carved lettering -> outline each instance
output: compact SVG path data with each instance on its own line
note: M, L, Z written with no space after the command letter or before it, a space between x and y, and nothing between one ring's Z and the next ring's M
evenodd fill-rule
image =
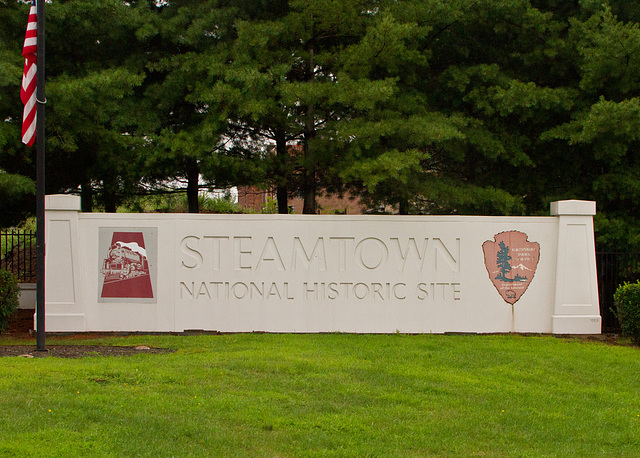
M347 272L355 266L369 272L392 268L402 272L414 269L419 272L448 270L460 273L461 238L456 238L454 242L445 244L441 238L421 238L409 237L405 239L394 237L385 240L377 237L366 237L359 240L354 237L328 237L330 244L326 244L327 237L320 236L305 242L298 236L283 241L276 237L266 237L263 242L255 240L249 236L205 235L201 237L192 235L183 237L180 243L180 267L191 270L206 267L216 272L222 271L232 264L234 270L276 271L280 272L301 270L324 272L330 271ZM261 243L261 250L255 250L255 242Z
M205 282L201 282L201 284L198 293L198 297L206 296L208 299L211 299L211 296L208 289L207 285Z
M191 259L182 260L180 264L188 269L193 269L200 268L204 260L202 254L195 248L189 245L191 244L198 246L200 238L196 236L186 236L181 240L180 245L181 252L185 255Z
M438 259L440 258L445 260L451 269L455 272L460 272L460 238L456 238L455 249L455 255L447 248L440 238L432 239L435 246L436 253L440 253L440 257L436 254L434 257L435 265L436 272L439 268Z
M312 283L304 282L303 285L304 299L307 300L312 298L317 300L318 298L318 283Z
M312 262L316 261L319 271L327 271L327 266L325 246L323 237L318 237L310 255L308 255L299 237L295 237L293 241L293 246L291 264L291 270L297 270L297 260L301 259L304 264L305 269L309 270Z
M446 301L451 300L455 301L460 300L460 295L461 291L459 288L461 283L453 282L455 283L439 282L433 282L429 283L420 283L416 286L418 291L417 298L420 300L431 300L438 301L442 300Z
M275 297L282 299L282 297L276 283L272 283L267 296L268 298Z
M296 298L290 294L289 288L289 284L290 283L286 282L284 284L284 295L287 300L292 300Z
M187 294L192 300L194 298L195 284L195 282L191 282L191 289L190 289L188 284L184 282L180 282L180 298L184 298L183 293L185 290Z
M264 282L263 282L259 284L252 282L250 284L250 294L252 298L257 297L264 298L265 284ZM254 296L254 290L256 294Z
M276 243L273 237L268 237L266 241L259 259L256 265L256 270L260 270L265 262L273 262L275 266L278 271L285 271L286 269Z
M405 271L407 259L411 256L409 256L410 252L415 252L418 263L417 264L417 270L422 271L426 257L426 253L429 242L429 238L424 238L422 250L418 249L417 243L415 238L409 238L407 242L406 247L403 249L399 238L392 238L396 243L398 247L399 256L402 261L400 269L401 271ZM413 246L413 250L410 250L411 246Z
M338 271L347 271L347 241L351 240L355 240L355 237L329 237L329 241L336 241L338 246Z
M389 258L389 251L386 245L381 239L371 237L361 240L356 246L355 252L356 254L356 259L360 267L369 270L375 270L384 266Z
M328 298L332 300L337 299L339 295L339 292L336 287L338 286L337 283L331 282L328 286L329 292L328 294Z
M353 292L355 297L359 299L363 299L368 296L369 292L370 291L368 286L364 283L356 283L353 288Z
M212 236L206 235L202 238L212 240L212 267L215 272L221 270L221 241L230 239L228 236Z
M407 299L406 298L406 294L400 293L398 293L397 289L399 286L406 287L406 284L404 283L398 283L393 286L393 293L395 298L401 300ZM402 296L398 295L401 294L402 294Z
M250 261L245 259L252 254L252 250L247 250L245 246L243 250L243 241L246 246L247 239L250 243L252 238L249 236L235 236L234 239L234 269L239 270L251 269Z
M244 283L242 282L235 282L231 288L231 289L233 296L237 299L242 299L246 296L249 291L249 287Z

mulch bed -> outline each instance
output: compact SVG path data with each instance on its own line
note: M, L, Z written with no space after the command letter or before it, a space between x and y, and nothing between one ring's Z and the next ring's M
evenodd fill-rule
M140 354L163 354L173 352L174 350L144 346L129 347L127 346L109 346L68 344L70 345L45 345L45 351L38 351L36 345L0 345L0 357L9 356L31 358L49 357L72 358L118 356L130 356Z
M36 336L33 330L33 310L17 309L10 321L8 330L1 334L21 341L32 340L35 345L0 345L0 357L8 356L31 358L52 357L71 358L115 356L130 356L140 354L161 354L170 353L176 350L143 346L118 346L84 345L76 343L84 339L102 337L97 334L81 334L63 336L71 342L67 345L47 345L45 340L45 351L37 351Z

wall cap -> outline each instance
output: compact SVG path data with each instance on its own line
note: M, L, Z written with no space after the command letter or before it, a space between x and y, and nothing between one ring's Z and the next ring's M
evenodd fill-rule
M81 200L80 196L60 194L54 194L45 196L45 211L81 211Z
M596 201L572 200L564 200L562 201L551 202L550 211L551 216L572 215L594 216L596 213Z

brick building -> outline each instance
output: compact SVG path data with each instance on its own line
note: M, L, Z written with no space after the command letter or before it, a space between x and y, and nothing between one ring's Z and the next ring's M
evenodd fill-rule
M256 187L238 186L238 204L243 208L250 209L258 213L272 211L277 213L277 203L275 190L263 190ZM341 197L336 195L330 195L326 196L316 196L318 210L318 214L363 214L367 207L361 203L358 197L347 195ZM303 207L303 199L296 197L289 197L288 203L292 213L301 214Z
M246 186L242 187L238 186L238 204L243 208L251 209L256 212L277 212L277 202L275 189L261 189L256 187ZM345 196L331 195L324 196L320 195L316 197L317 207L317 214L363 214L368 208L361 203L359 198L348 194L343 195ZM289 196L288 201L290 212L298 214L302 213L304 204L303 199L295 196ZM302 154L302 145L292 145L288 147L289 156L294 157Z

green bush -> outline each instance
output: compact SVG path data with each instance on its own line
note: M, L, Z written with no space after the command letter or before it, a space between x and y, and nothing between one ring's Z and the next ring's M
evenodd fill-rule
M215 197L211 197L200 195L199 198L201 213L232 214L243 213L243 209L236 203L232 201L230 196Z
M178 194L170 194L152 195L132 198L124 205L117 210L124 213L129 212L146 213L150 212L163 213L184 213L188 212L188 202L186 194L182 193ZM233 202L230 194L219 196L212 196L203 194L199 194L198 199L201 213L222 213L226 214L243 213L244 209L240 207L237 203Z
M1 268L0 270L0 331L4 331L8 328L9 320L18 306L20 291L17 280L14 274Z
M636 343L640 343L640 280L635 283L630 283L626 282L618 287L614 295L614 303L615 309L613 310L617 318L620 323L623 334L632 338Z

